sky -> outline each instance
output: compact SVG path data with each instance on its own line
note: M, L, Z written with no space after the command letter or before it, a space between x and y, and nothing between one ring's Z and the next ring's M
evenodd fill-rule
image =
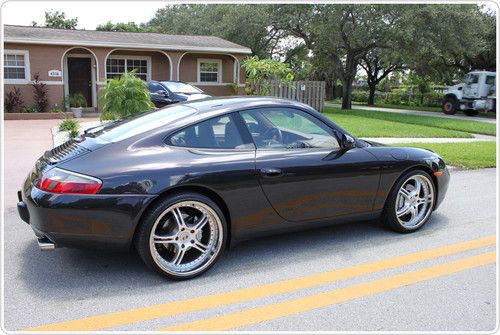
M43 25L45 21L44 13L53 9L65 12L67 18L78 17L78 29L95 29L97 25L105 23L108 21L117 22L124 22L135 21L136 23L147 22L153 17L157 9L164 7L168 3L156 1L84 1L13 1L12 0L4 3L1 9L3 24L30 25L33 20Z
M172 2L160 1L16 1L10 0L3 3L1 10L3 24L30 25L33 20L42 25L45 21L44 13L53 9L65 12L67 18L78 17L78 29L95 29L97 25L105 23L109 21L116 22L126 22L133 21L137 23L144 23L149 21L153 17L157 10ZM487 8L496 11L496 6L491 2L484 2Z

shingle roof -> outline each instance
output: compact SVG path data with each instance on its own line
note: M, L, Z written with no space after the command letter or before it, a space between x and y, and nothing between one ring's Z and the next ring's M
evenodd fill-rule
M129 32L115 32L88 30L70 30L39 27L4 25L4 42L39 44L66 45L89 46L100 46L173 50L197 51L218 52L245 53L251 53L251 49L214 36L167 35L169 34L155 33Z

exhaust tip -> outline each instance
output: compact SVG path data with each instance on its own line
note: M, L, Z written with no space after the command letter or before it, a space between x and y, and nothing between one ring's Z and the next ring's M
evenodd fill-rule
M46 251L55 249L55 244L45 237L38 239L38 244L39 250Z

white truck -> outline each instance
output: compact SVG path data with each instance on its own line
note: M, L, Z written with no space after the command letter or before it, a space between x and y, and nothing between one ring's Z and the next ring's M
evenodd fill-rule
M454 114L460 110L469 116L474 116L483 111L496 112L496 86L495 82L496 78L496 73L487 71L473 71L466 74L464 82L451 87L444 92L443 109L442 107L444 113L450 115Z

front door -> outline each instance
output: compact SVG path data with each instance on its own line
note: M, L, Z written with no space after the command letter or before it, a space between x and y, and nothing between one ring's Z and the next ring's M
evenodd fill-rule
M260 176L261 185L266 196L273 207L280 216L289 221L306 221L371 212L377 191L380 175L374 164L372 155L361 148L355 148L348 150L341 148L331 128L310 114L293 108L274 108L270 107L249 111L240 112L251 133L257 147L256 160L256 168Z
M67 58L68 66L68 77L69 93L70 95L80 93L85 97L87 102L87 106L92 106L92 91L91 58L78 58Z

